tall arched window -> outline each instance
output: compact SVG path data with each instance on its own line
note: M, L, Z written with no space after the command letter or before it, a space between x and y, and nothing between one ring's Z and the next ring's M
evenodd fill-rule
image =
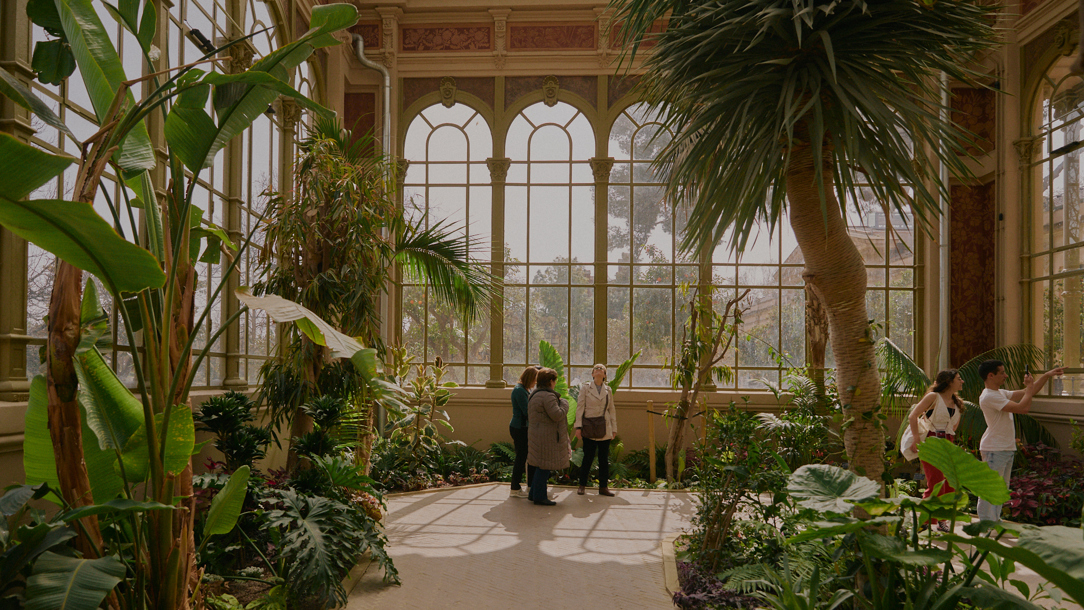
M651 164L672 136L655 118L646 104L639 104L628 108L615 120L609 135L609 153L615 160L610 176L608 198L607 359L617 364L638 351L643 352L624 383L636 387L670 386L669 371L663 366L674 361L684 315L679 309L684 298L679 288L682 284L695 286L700 278L697 261L682 256L678 249L686 218L683 210L675 210L664 197L664 177L656 174Z
M474 244L476 254L489 251L492 217L492 192L486 160L492 156L492 138L489 126L478 112L462 103L447 107L437 103L422 111L412 122L406 133L404 156L410 163L404 182L405 213L410 220L422 218L429 228L438 222L484 240ZM449 364L448 380L475 385L484 384L489 378L490 347L488 309L483 309L473 323L467 323L452 305L435 301L431 292L425 285L408 284L403 286L402 297L403 320L402 335L404 344L420 358L429 363L439 357Z
M568 380L586 379L594 357L594 279L595 241L594 180L590 162L595 149L592 125L579 109L562 101L550 107L540 102L527 107L511 122L505 146L510 163L505 192L505 264L504 380L513 384L526 364L537 362L539 341L548 340L566 359Z
M1081 140L1084 115L1084 81L1068 72L1072 57L1064 57L1049 70L1040 91L1036 131L1040 134L1041 149L1036 156L1045 160L1032 173L1031 250L1032 341L1043 348L1047 367L1066 366L1069 374L1052 382L1051 393L1076 396L1084 395L1081 371L1084 367L1081 346L1084 341L1084 300L1081 295L1084 284L1084 226L1084 191L1081 184L1081 150L1066 146Z

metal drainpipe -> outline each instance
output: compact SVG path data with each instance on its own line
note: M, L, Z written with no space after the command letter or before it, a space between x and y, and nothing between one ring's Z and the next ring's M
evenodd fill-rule
M379 72L383 77L382 136L381 147L381 154L385 156L385 178L386 188L392 188L391 130L391 81L390 74L385 66L367 59L364 54L364 41L362 36L358 34L353 34L353 42L356 57L362 65ZM388 337L390 311L388 299L382 297L380 310L381 320L381 336ZM385 428L387 415L385 410L381 405L377 413L377 435Z
M941 201L940 235L939 244L940 285L939 306L939 370L949 369L950 363L949 349L950 345L949 328L950 304L949 300L950 288L950 245L951 196ZM942 107L939 112L942 121L948 121L948 107L950 103L950 92L948 86L948 75L942 71L941 77L942 93L941 97ZM948 190L950 178L947 165L943 161L939 165L939 173L941 182ZM943 156L946 152L944 144L940 144Z

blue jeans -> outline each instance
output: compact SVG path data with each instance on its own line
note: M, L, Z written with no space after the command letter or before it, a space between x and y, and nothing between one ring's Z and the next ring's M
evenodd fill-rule
M1015 451L982 451L983 461L1002 477L1007 485L1010 483L1012 467L1015 455ZM977 513L980 520L1001 521L1002 505L994 505L980 497L977 507Z
M528 497L532 501L543 501L547 499L547 482L552 472L541 468L536 468L534 474Z

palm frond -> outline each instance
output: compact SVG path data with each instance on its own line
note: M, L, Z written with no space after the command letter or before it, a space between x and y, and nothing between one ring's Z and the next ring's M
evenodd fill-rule
M693 206L682 247L692 253L726 239L740 252L759 221L770 231L779 222L786 205L786 171L792 146L807 145L830 161L814 167L823 205L828 205L827 190L833 187L840 206L870 198L908 218L911 209L927 227L948 187L922 165L913 163L913 150L927 150L955 176L968 176L966 146L977 138L941 117L942 71L952 79L977 86L978 75L966 67L970 57L996 44L992 15L998 8L964 0L878 2L807 0L717 0L708 4L681 0L611 0L627 67L644 42L656 43L644 61L643 96L660 114L664 126L675 135L655 160L668 178L667 197ZM652 32L663 21L662 33Z
M476 320L493 298L498 297L501 280L493 275L473 255L473 241L469 235L463 235L448 221L433 222L427 229L424 225L424 218L405 225L395 246L396 259L402 266L407 276L413 280L427 284L436 297L455 307L470 321Z
M979 355L968 361L958 369L959 373L964 381L964 388L958 393L963 399L976 403L984 387L983 381L979 378L978 369L982 362L989 360L998 360L1004 363L1005 369L1009 376L1009 383L1017 387L1021 387L1025 368L1037 373L1039 367L1043 360L1043 353L1041 349L1031 344L1014 344L993 349Z
M890 414L901 417L905 416L910 401L899 402L901 397L922 397L932 382L923 369L908 355L888 338L882 338L875 346L879 367L882 371L881 402Z

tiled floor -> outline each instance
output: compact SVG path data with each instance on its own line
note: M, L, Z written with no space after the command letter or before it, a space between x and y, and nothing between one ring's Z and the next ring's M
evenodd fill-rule
M380 571L373 565L352 592L348 610L407 608L619 608L673 608L664 586L660 546L661 539L688 526L695 509L691 493L621 489L614 498L598 496L593 489L578 497L574 489L553 488L557 506L540 507L522 498L509 498L507 484L495 484L396 496L389 499L387 523L390 550L403 581L402 587L382 585Z

